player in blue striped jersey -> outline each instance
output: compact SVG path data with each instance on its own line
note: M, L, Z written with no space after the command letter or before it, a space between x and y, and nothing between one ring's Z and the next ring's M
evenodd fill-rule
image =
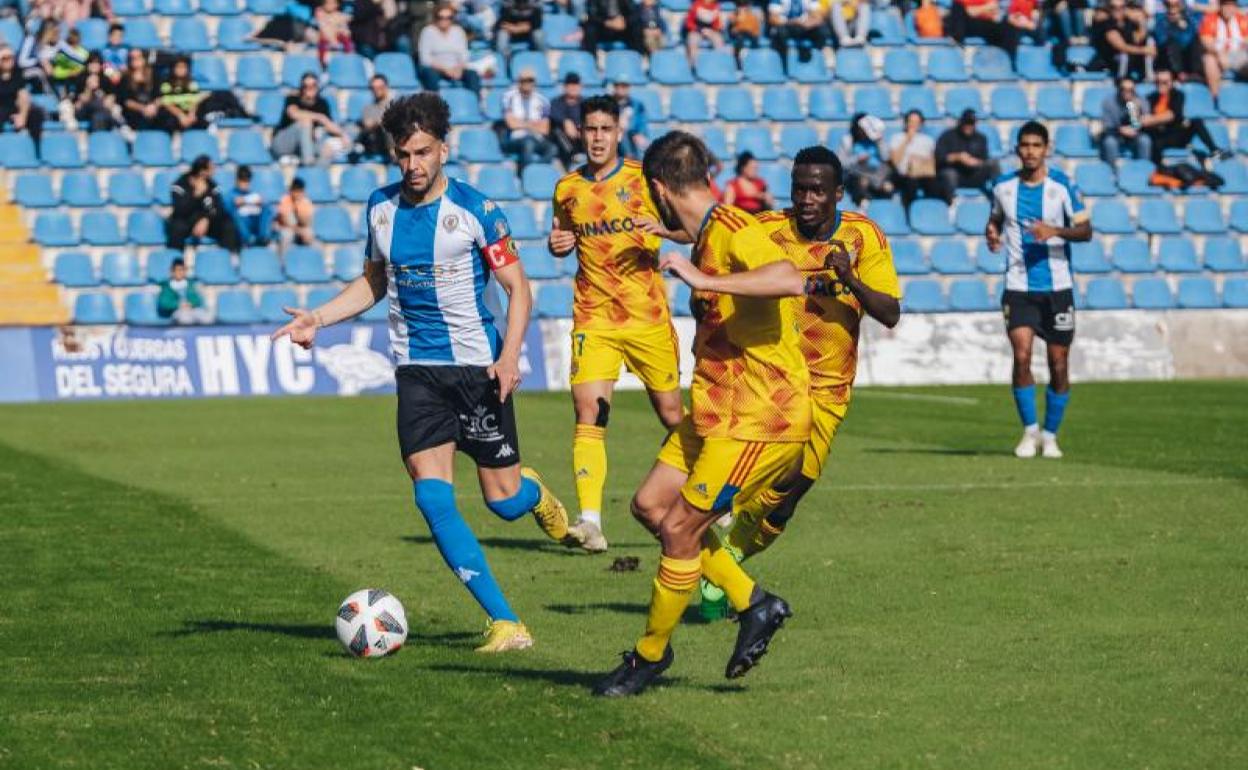
M481 652L498 652L532 646L532 638L502 594L478 542L457 509L452 481L454 451L460 450L474 459L487 508L508 521L532 514L546 534L557 542L568 537L566 512L533 471L521 467L512 395L520 380L519 355L531 308L531 293L504 215L492 201L461 180L447 178L443 170L448 154L449 109L435 93L421 93L396 100L386 110L381 124L393 143L402 180L374 191L366 209L368 233L363 275L315 310L285 309L294 319L273 334L310 348L318 328L356 316L384 298L388 299L390 334L398 394L397 427L402 458L413 482L415 501L445 562L487 613L490 623ZM509 297L505 335L499 335L483 296L491 274Z
M1075 329L1071 243L1091 240L1093 230L1078 187L1062 172L1046 165L1050 137L1044 125L1031 120L1020 128L1016 150L1021 168L995 180L992 190L992 208L985 234L989 248L995 252L1004 246L1006 253L1006 277L1002 303L1008 334L1013 350L1013 395L1025 433L1014 451L1019 458L1035 457L1038 451L1050 458L1062 457L1056 438L1070 394L1068 356ZM1037 334L1046 342L1049 373L1043 429L1038 424L1033 373L1031 369L1033 341Z

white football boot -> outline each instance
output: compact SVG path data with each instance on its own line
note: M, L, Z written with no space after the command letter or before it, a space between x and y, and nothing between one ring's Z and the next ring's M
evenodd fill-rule
M1014 450L1015 456L1022 459L1035 458L1041 447L1041 431L1036 427L1028 427L1024 432L1022 437Z
M1056 435L1045 430L1041 435L1042 455L1044 458L1055 459L1059 459L1064 456L1058 445Z

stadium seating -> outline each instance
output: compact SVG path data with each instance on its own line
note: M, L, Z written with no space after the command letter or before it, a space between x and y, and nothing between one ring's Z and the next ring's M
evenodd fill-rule
M218 323L227 324L246 324L259 323L262 318L250 292L241 290L230 290L221 292L217 295L216 306L216 318Z
M116 309L111 298L107 293L93 292L83 292L78 295L75 301L73 316L75 323L84 324L112 324L118 322Z
M1208 269L1220 272L1237 272L1248 270L1239 242L1231 237L1212 237L1205 240L1203 259L1204 265Z
M89 256L80 252L62 252L57 255L53 273L55 281L64 286L72 288L81 288L98 286L99 282L96 276Z
M1134 283L1132 290L1132 300L1135 307L1145 309L1169 309L1175 307L1175 301L1169 285L1165 278L1142 278Z
M128 293L124 300L124 318L127 324L142 326L165 326L172 324L172 318L162 318L157 311L157 293L150 291Z
M1179 282L1177 293L1177 303L1180 308L1189 309L1206 309L1215 308L1220 306L1216 287L1211 279L1202 277L1184 277Z
M999 302L995 302L989 294L987 286L983 281L976 279L961 279L951 282L949 292L949 306L952 311L993 311L999 309Z
M1248 308L1248 278L1237 277L1227 279L1223 285L1222 296L1224 306L1231 308Z
M969 254L964 240L939 240L933 245L930 255L932 268L938 273L948 275L961 275L972 274L976 272L976 267Z
M284 288L271 288L261 292L258 312L261 320L266 323L283 323L290 318L284 311L285 307L300 307L297 295L292 289Z
M1096 310L1109 310L1124 309L1130 306L1122 282L1114 278L1095 278L1088 282L1084 296L1084 306L1089 309Z
M903 311L910 312L942 312L950 309L939 282L925 279L917 279L907 282L903 290L902 305Z

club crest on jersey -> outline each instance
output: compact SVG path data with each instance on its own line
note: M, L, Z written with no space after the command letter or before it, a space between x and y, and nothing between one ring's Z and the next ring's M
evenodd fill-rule
M621 187L615 193L618 201L622 204L627 204L631 197L631 195L628 189Z
M442 223L443 228L449 233L453 233L457 229L459 222L458 216L454 214L449 214L443 218Z

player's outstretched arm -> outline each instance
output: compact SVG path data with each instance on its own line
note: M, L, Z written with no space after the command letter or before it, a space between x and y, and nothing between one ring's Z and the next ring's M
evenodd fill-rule
M1038 220L1032 223L1029 228L1030 232L1038 241L1045 242L1053 238L1059 239L1068 242L1083 242L1090 241L1093 233L1090 220L1084 219L1069 227L1059 227L1047 224Z
M311 310L288 307L283 308L284 312L292 316L292 320L274 332L271 338L276 341L284 336L289 336L292 342L306 348L312 347L318 329L355 316L367 310L386 295L388 280L385 273L384 263L380 261L366 261L362 275L351 282L337 295L319 307Z
M670 230L665 227L656 219L645 217L635 217L633 221L634 227L653 235L676 243L687 244L692 243L694 239L684 229Z
M689 260L677 253L668 253L661 258L660 269L668 271L689 285L692 289L748 297L777 298L805 295L805 280L793 263L784 258L747 271L718 275L709 275L701 270Z
M495 269L493 275L508 297L507 328L498 359L487 371L492 378L498 381L500 401L504 401L519 386L520 378L519 359L524 338L529 323L532 307L532 294L528 279L519 262L513 262L503 267Z

